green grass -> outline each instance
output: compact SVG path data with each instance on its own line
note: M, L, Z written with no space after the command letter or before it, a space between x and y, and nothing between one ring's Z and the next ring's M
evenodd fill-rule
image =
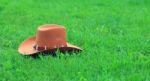
M0 81L150 81L150 8L150 0L86 0L11 0L0 0ZM76 54L70 55L66 54L66 55L58 53L59 57L45 56L41 56L37 60L30 57L26 57L21 55L17 52L18 47L21 42L27 38L36 34L36 30L38 26L45 24L46 23L53 23L63 25L67 28L67 38L70 43L77 45L85 50L77 55Z

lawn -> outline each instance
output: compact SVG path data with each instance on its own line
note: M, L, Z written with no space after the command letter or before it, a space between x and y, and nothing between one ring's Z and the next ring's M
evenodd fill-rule
M0 0L0 81L150 81L150 0ZM71 55L67 54L57 53L57 57L49 56L51 55L45 56L39 55L39 58L34 58L26 56L20 55L17 50L20 43L27 38L35 35L38 26L49 23L53 24L51 23L63 25L67 28L67 41L84 49L84 51L80 53L74 53Z

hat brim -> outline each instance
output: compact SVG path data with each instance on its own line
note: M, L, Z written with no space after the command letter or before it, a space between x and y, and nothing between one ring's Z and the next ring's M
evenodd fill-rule
M31 37L26 40L19 46L18 51L20 54L25 55L32 55L44 52L55 52L58 48L61 52L65 52L76 51L82 51L82 49L76 46L69 43L68 42L66 47L56 48L54 48L46 50L40 50L42 51L35 50L34 45L35 45L36 37L34 36L32 37Z

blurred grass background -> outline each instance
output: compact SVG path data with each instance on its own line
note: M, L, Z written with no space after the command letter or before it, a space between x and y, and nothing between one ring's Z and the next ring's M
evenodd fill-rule
M0 0L0 81L150 81L150 8L150 0L96 0L95 1L91 0L12 0ZM21 42L27 38L36 34L36 30L38 26L48 23L50 24L53 23L63 25L67 28L67 37L69 42L78 46L84 49L84 51L78 54L69 55L59 54L58 53L59 57L46 56L42 56L38 59L34 59L30 57L25 57L21 55L17 52L18 47Z

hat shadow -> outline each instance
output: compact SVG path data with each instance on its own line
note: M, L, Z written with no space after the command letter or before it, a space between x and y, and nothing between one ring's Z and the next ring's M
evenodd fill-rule
M59 56L59 54L62 54L67 55L65 54L71 55L76 54L76 55L80 52L82 52L78 50L77 52L77 50L73 51L69 50L70 51L62 51L59 50L55 51L47 51L35 54L27 56L35 59L41 58L39 57L42 56L49 56L54 57L54 58Z

